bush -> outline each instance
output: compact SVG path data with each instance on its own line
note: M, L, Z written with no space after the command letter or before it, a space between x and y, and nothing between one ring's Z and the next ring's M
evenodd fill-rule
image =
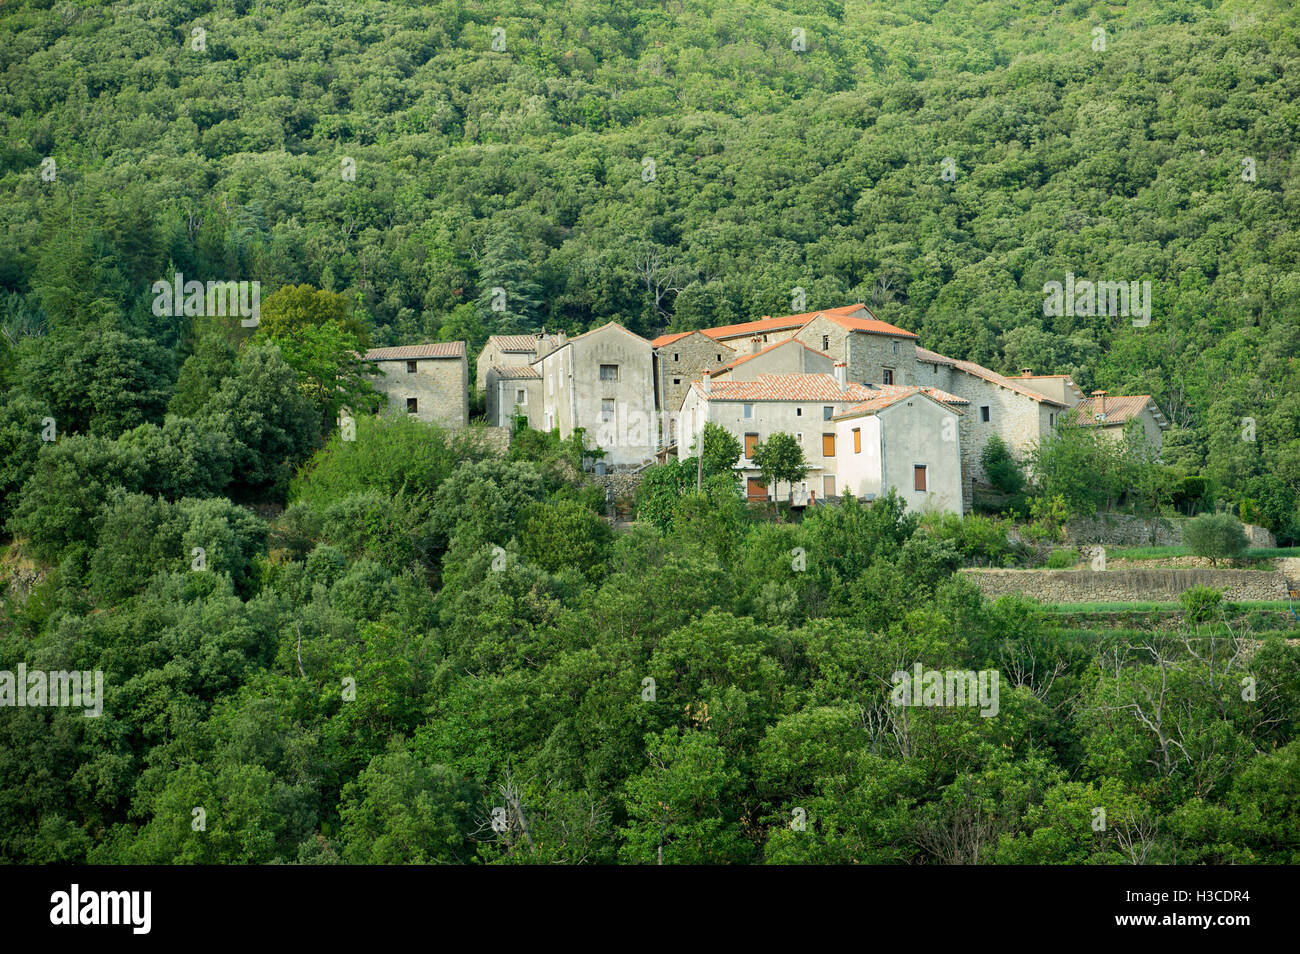
M1223 593L1216 588L1203 586L1195 586L1185 591L1180 597L1179 602L1183 606L1187 621L1194 623L1203 622L1211 618L1223 602Z
M1186 522L1184 529L1184 542L1195 556L1210 558L1216 567L1219 559L1238 559L1245 555L1248 543L1242 524L1237 518L1228 513L1202 514Z
M1077 555L1073 550L1065 549L1056 549L1049 556L1046 563L1047 568L1052 569L1064 569L1069 568L1075 565L1078 559Z

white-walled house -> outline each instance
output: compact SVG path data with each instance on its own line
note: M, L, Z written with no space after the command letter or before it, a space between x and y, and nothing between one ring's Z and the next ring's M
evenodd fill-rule
M845 365L836 365L834 374L764 374L751 381L712 380L710 375L693 383L681 407L678 459L690 459L706 421L724 427L740 441L743 455L737 467L743 479L748 500L791 499L790 488L766 488L752 458L755 448L779 431L793 435L801 447L809 469L807 477L793 491L793 503L803 505L816 500L841 496L840 469L853 447L851 425L842 431L836 418L856 407L882 398L922 393L920 389L891 386L871 386L847 382ZM894 416L890 426L898 428L916 427L915 403ZM951 465L960 476L960 456L954 443ZM932 398L960 403L960 398L934 391ZM936 467L940 465L939 456L934 457ZM952 434L959 441L959 430Z
M960 439L961 412L918 387L894 387L835 416L840 491L865 499L883 495L894 488L909 510L920 512L940 511L961 514L963 509Z

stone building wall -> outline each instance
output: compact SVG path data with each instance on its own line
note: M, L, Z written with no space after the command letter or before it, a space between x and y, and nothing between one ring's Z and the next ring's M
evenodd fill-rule
M416 358L416 373L407 372L407 359L373 362L385 373L372 379L373 388L387 395L390 412L407 414L408 398L415 398L418 406L414 416L420 420L452 427L464 427L468 422L468 367L465 357L452 358Z
M705 367L713 371L741 356L733 347L714 340L696 331L686 337L658 348L655 352L655 368L658 379L658 390L661 415L662 447L677 440L677 423L683 401L692 381L702 379Z

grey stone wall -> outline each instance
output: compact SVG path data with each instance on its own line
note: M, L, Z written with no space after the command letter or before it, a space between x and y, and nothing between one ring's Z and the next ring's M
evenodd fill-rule
M1112 546L1179 546L1183 544L1183 526L1188 518L1180 517L1161 518L1156 522L1155 538L1153 542L1151 521L1126 514L1106 514L1093 518L1073 520L1066 525L1066 539L1071 545L1094 544ZM1277 545L1273 534L1259 526L1245 525L1245 531L1251 548L1272 548Z
M1224 590L1226 599L1234 601L1274 601L1287 599L1287 580L1283 573L1255 570L1151 568L1095 571L1090 569L1076 570L1029 570L967 569L959 571L978 586L988 599L1016 593L1049 604L1103 602L1174 602L1188 589L1195 586L1209 586Z
M677 439L677 420L683 401L692 381L702 379L704 368L716 371L721 365L729 363L742 355L731 346L740 347L740 341L733 341L730 346L713 340L699 333L692 334L655 350L661 415L661 440L665 446Z
M408 373L406 359L374 362L385 374L371 379L374 388L387 395L390 411L407 414L407 398L416 398L417 410L414 416L421 420L451 427L464 427L468 422L468 369L466 358L418 358L416 362L417 372Z

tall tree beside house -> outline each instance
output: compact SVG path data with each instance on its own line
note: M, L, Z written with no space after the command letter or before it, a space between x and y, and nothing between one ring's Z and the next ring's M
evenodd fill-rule
M512 225L502 225L491 232L478 259L479 279L478 312L489 333L524 333L533 331L540 326L543 292L535 277L536 270L529 256L526 244Z
M773 488L774 494L779 482L787 482L789 491L789 502L793 503L793 484L804 479L807 475L809 468L805 460L802 449L794 437L788 433L776 432L765 441L757 446L753 455L753 461L760 471L764 484Z
M702 475L705 479L715 476L728 476L738 481L739 478L734 469L742 454L742 448L738 439L725 428L709 420L704 426L703 433ZM693 443L691 452L699 454L698 448Z
M321 290L307 284L297 286L287 285L270 294L261 303L257 336L283 342L300 336L309 329L331 324L357 337L361 351L369 346L369 336L365 322L350 310L347 297L331 291Z

